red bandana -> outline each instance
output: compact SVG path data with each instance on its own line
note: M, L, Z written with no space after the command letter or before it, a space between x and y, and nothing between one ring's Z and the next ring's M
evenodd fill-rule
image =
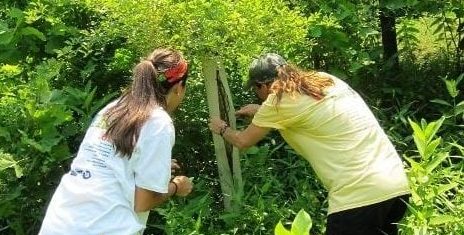
M178 81L184 76L187 71L188 66L186 61L184 59L180 59L180 60L177 65L165 71L164 74L166 78L169 83L174 83Z

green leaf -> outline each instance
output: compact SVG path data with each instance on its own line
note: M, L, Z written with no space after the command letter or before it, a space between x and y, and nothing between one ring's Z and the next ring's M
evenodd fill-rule
M428 159L434 152L436 148L441 142L441 138L438 138L432 141L427 145L424 153L425 159Z
M302 208L297 214L292 224L291 233L293 235L308 235L312 225L312 221L311 218L308 213L306 213Z
M63 39L58 37L53 37L51 38L49 37L45 46L45 52L49 54L53 54L57 53L56 50L60 49L64 44Z
M0 45L6 45L10 44L13 40L15 35L13 31L2 31L4 32L0 32Z
M432 217L429 222L429 225L433 225L434 226L458 222L462 220L462 218L460 218L450 215L439 215L441 216Z
M456 80L456 83L459 84L462 80L463 78L464 80L464 73L461 74L461 76L460 74ZM462 24L463 26L464 28L464 24Z
M443 22L439 22L441 23L437 24L435 31L434 30L433 35L441 35L445 28L445 26Z
M8 168L12 168L15 170L15 174L17 178L21 178L23 175L23 171L21 167L19 166L18 162L14 160L12 155L7 153L4 153L0 151L0 172Z
M94 99L97 88L98 87L94 87L94 89L92 89L92 90L87 96L83 104L84 108L89 109L89 108L91 105Z
M457 90L457 84L455 80L445 80L446 87L449 94L452 98L458 97L456 96L459 94L459 90Z
M251 147L246 150L246 154L249 154L254 155L258 153L259 152L259 148L255 146L253 146Z
M459 186L460 185L456 182L453 182L445 185L441 185L437 190L436 195L440 195L443 194L443 193L448 191Z
M92 75L95 71L97 66L93 61L89 61L84 68L80 73L80 75L84 80L87 79L92 76Z
M426 149L426 145L425 141L420 139L420 137L418 137L418 136L414 134L413 138L416 145L416 147L420 155L421 156L425 158L426 156L425 157Z
M412 191L411 189L412 201L412 203L413 201L415 205L419 206L423 205L423 201L421 196L413 189ZM408 205L408 207L411 212L418 217L420 216L420 212L419 212L413 208L414 207ZM412 208L414 209L411 209Z
M22 21L20 20L24 19L24 12L21 10L17 8L11 8L11 11L10 9L9 15L10 17L18 19L18 21Z
M11 168L18 163L13 159L13 156L9 154L0 152L0 171L2 171L8 168Z
M309 34L309 35L315 38L319 38L322 34L322 31L320 27L316 26L311 28L310 27Z
M0 34L5 33L6 31L10 31L9 30L8 24L7 24L4 22L0 21Z
M431 27L435 26L440 23L442 23L442 18L440 17L436 17L430 25Z
M431 102L440 104L452 107L452 105L446 101L445 101L441 99L434 99L429 102Z
M11 139L10 134L8 130L9 129L3 128L5 127L0 127L0 137L4 137L7 141L10 141Z
M274 230L275 235L291 235L293 234L286 229L285 228L280 221L279 221Z
M464 101L459 102L457 105L456 105L454 109L454 114L456 115L460 115L458 114L464 113Z
M408 207L409 212L417 217L419 217L419 213L421 213L409 203L406 203L407 209ZM414 195L417 195L413 189L412 192L411 191L413 198L413 200L411 201L415 202L414 197Z
M114 92L106 95L102 98L92 103L90 112L86 114L89 115L91 117L105 105L111 100L119 94L116 92Z
M202 212L204 211L200 210L198 214L198 217L196 221L195 222L195 231L199 231L201 228L203 223L202 222ZM196 234L196 232L191 232L194 234Z
M44 34L35 28L31 27L24 27L26 28L22 28L20 32L21 32L22 35L27 36L34 36L43 41L46 41L46 38Z
M31 146L37 150L43 153L47 153L51 151L52 147L56 146L60 141L61 141L62 137L51 137L43 138L39 141L38 142L34 140L29 138L23 133L22 132L23 135L21 139L22 143L27 144Z
M420 155L423 157L425 157L426 149L427 145L426 136L424 132L420 126L416 123L412 121L412 120L408 118L408 120L413 130L413 138Z
M411 34L411 37L415 38L413 39L418 39L415 35L415 34L419 34L421 31L418 29L414 27L408 27L407 29L409 34Z
M17 178L21 178L23 175L23 169L17 164L13 166L15 167L14 168L15 174Z
M413 130L413 134L416 136L417 136L418 139L422 141L425 141L425 135L421 127L415 122L408 118L408 122L409 122Z
M406 0L408 1L402 0L383 0L379 2L382 7L385 7L391 10L397 10L406 7L412 7L417 4L417 0Z
M448 153L442 153L438 154L429 162L425 168L427 173L430 173L438 166L447 158L448 158Z
M428 231L428 227L427 225L423 225L417 228L414 228L414 235L424 235L429 234Z
M412 158L405 156L403 156L405 160L409 162L411 166L411 167L414 171L415 168L420 168L420 164L417 162Z
M436 121L429 123L425 129L425 135L427 138L427 143L429 143L434 137L441 126L446 117L442 116L441 118Z

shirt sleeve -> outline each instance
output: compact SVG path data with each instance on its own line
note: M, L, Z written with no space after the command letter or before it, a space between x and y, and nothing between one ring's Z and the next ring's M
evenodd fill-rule
M174 144L174 132L172 124L157 125L152 121L146 124L142 129L136 147L135 152L132 156L133 163L132 166L135 178L135 184L137 187L160 193L168 193L168 186L171 176L171 158L172 148Z
M275 96L275 95L270 94L268 97L262 104L258 111L255 115L252 121L253 124L259 127L263 127L272 128L279 130L281 130L285 129L285 116L280 114L279 112L279 108L275 106L274 102Z

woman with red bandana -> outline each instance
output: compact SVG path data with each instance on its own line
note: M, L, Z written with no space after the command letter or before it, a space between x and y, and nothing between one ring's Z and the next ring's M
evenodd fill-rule
M184 98L188 71L187 64L179 52L168 49L156 49L147 58L136 65L133 71L133 83L120 98L109 104L97 114L87 131L68 173L64 175L50 202L39 235L84 234L125 234L141 234L145 226L149 210L161 204L172 196L186 197L192 190L192 184L186 176L171 177L171 169L176 167L176 163L171 158L171 151L174 144L174 127L170 116Z

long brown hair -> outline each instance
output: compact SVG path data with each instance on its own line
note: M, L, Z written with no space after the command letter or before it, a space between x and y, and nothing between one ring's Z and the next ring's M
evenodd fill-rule
M167 76L168 72L177 71L180 64L184 65L186 71L186 64L179 52L169 49L156 49L150 55L135 66L133 70L133 81L130 87L125 90L116 104L104 113L104 117L108 126L105 136L112 141L115 146L117 151L130 158L139 136L142 126L150 116L151 112L156 106L160 106L166 109L166 95L171 87L180 82L184 87L187 77L187 71L182 74L176 74L179 78L173 79Z
M319 73L314 71L305 71L298 68L290 64L286 64L277 67L277 78L273 81L270 89L272 93L276 94L277 100L277 104L281 101L283 93L287 93L294 97L297 94L302 94L310 96L318 100L322 99L325 95L324 91L326 88L334 85L334 82L331 77L323 73Z

